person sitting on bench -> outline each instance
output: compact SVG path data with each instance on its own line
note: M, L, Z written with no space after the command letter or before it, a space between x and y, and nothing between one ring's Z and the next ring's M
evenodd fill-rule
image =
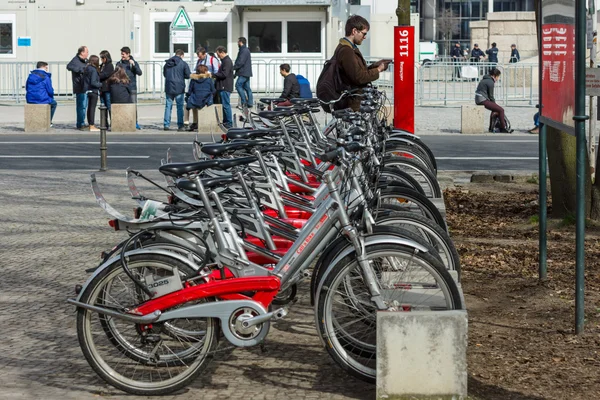
M197 74L193 75L189 85L188 91L186 95L186 108L189 110L198 110L213 104L213 98L216 92L214 82L209 73L206 65L198 65L196 70ZM189 132L198 129L198 118L196 118L194 123L189 126Z
M300 97L300 86L295 74L290 72L291 68L289 64L285 63L280 65L280 73L284 78L284 87L283 91L279 97L286 101L277 103L277 106L292 106L291 99L298 98Z
M41 61L36 64L36 69L31 72L26 82L26 101L30 104L49 104L51 108L51 122L57 107L57 103L54 99L54 92L48 65L46 62Z
M492 68L489 74L484 76L478 85L475 95L475 101L477 105L482 105L487 109L498 114L500 122L500 133L512 133L512 128L510 131L506 129L504 109L495 102L494 93L494 87L501 74L501 72L496 68Z

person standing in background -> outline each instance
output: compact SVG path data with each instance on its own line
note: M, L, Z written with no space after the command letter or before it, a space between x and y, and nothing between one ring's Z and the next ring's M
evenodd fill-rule
M458 41L452 49L450 54L454 65L453 72L453 80L457 80L461 78L461 70L460 61L462 60L463 56L463 52L461 46L459 42Z
M131 51L129 47L126 46L121 49L121 60L117 62L116 67L120 67L124 69L130 81L129 86L131 98L131 103L136 104L136 129L140 129L137 119L137 76L142 76L142 71L138 63L134 59L131 55Z
M520 55L517 49L516 44L512 44L511 47L511 53L509 63L516 63L520 61Z
M87 102L87 96L83 87L83 76L87 63L87 59L89 52L87 46L82 46L78 48L77 55L70 61L66 68L72 73L72 77L73 93L76 97L76 113L77 117L76 128L82 130L85 128L85 122Z
M216 54L221 61L221 65L215 76L216 81L215 86L221 100L223 116L223 123L225 127L230 128L232 127L233 123L232 113L230 101L230 96L233 91L233 62L227 53L227 49L223 46L218 46L216 50Z
M252 76L251 53L247 46L247 39L241 36L238 40L239 51L233 69L237 78L235 87L240 97L241 107L246 106L249 108L253 107L253 94L250 87L250 79Z
M95 125L95 111L99 95L99 91L102 85L100 82L99 73L100 69L99 62L99 57L95 55L91 55L89 61L89 63L86 68L84 74L84 90L87 95L88 99L87 116L89 128L90 131L100 131Z
M488 63L491 64L489 69L490 73L494 69L495 69L498 62L498 55L499 51L497 47L495 42L490 46L493 46L489 49L485 51L488 57Z
M184 131L184 97L186 85L185 80L190 78L190 70L188 64L183 59L185 54L183 50L177 49L174 56L167 60L163 70L163 74L165 78L165 92L166 98L164 120L164 130L168 131L170 128L173 101L176 101L177 111L177 119L178 131Z
M108 79L114 72L114 67L112 61L111 54L106 50L102 50L99 55L101 63L99 77L102 84L100 91L100 96L101 104L103 104L107 107L108 111L108 115L111 116L111 105L110 92L109 88Z

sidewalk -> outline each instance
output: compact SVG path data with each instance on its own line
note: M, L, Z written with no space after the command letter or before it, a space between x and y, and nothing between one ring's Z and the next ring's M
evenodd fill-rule
M415 107L416 134L420 135L435 134L460 134L461 118L460 105L443 107ZM138 117L142 130L137 132L145 133L163 129L164 104L155 103L139 103L138 108ZM0 105L0 133L10 133L23 132L24 105ZM526 107L505 107L506 114L510 121L515 132L525 134L533 127L533 116L537 111L534 105ZM76 119L74 102L59 103L54 119L54 132L61 133L82 133L74 128ZM235 106L238 97L232 97L233 113L239 115L240 111ZM176 124L176 110L173 106L172 119L172 126ZM319 121L324 122L327 115L322 112L318 114ZM96 115L97 124L99 122L99 110ZM486 111L486 118L490 113Z

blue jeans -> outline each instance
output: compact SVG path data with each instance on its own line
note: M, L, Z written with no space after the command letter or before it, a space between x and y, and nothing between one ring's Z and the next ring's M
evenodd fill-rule
M54 115L57 107L57 103L53 98L50 104L51 108L51 123Z
M540 115L538 111L534 116L534 123L535 127L539 127L539 119Z
M85 123L87 104L87 99L88 97L86 93L77 93L76 96L76 106L77 120L76 127L79 128L83 127Z
M230 100L231 93L225 90L219 90L219 94L221 99L222 104L223 116L223 123L230 128L233 124L232 115Z
M177 111L177 120L178 128L183 128L184 124L184 93L177 95L172 95L166 94L166 101L164 119L164 127L170 127L172 109L173 105L173 101L176 101Z
M238 76L236 83L236 89L240 97L242 105L246 105L249 107L253 107L253 95L250 86L250 78L248 77Z

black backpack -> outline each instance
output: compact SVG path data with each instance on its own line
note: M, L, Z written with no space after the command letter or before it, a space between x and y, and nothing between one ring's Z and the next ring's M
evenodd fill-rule
M490 133L496 133L500 132L501 128L500 119L498 113L494 112L493 111L490 115L490 119L489 130ZM510 131L511 130L511 126L510 122L506 116L505 117L505 129L506 129Z
M342 82L340 74L340 69L337 58L337 49L332 57L324 63L324 67L318 79L316 89L316 95L318 99L324 102L329 102L338 99L343 91L346 90L345 86ZM343 98L342 100L334 104L333 108L328 104L321 104L321 106L325 112L330 113L335 109L341 109L346 108L346 102Z

